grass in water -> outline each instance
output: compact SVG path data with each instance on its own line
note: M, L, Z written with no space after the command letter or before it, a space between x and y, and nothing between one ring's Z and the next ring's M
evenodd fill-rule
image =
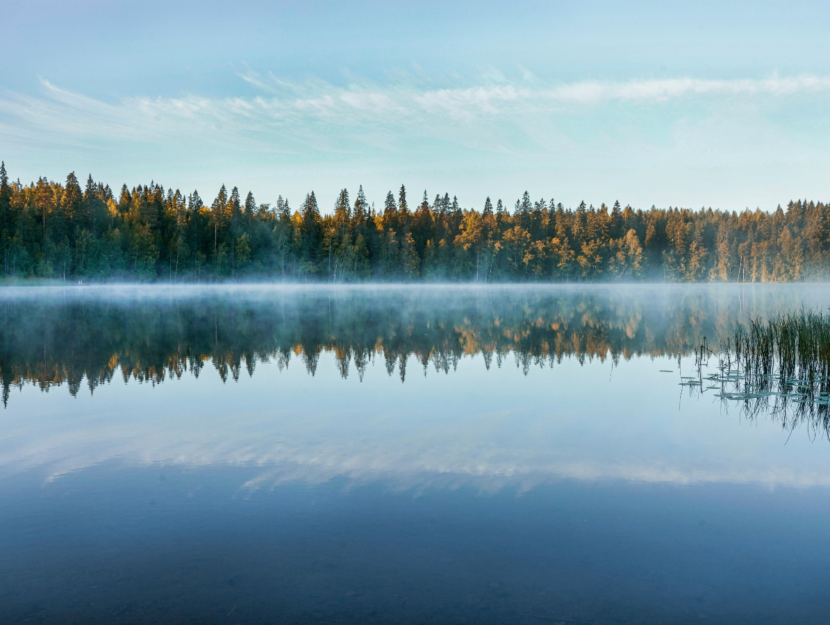
M681 385L700 391L718 390L715 396L726 402L742 402L742 407L751 417L770 412L781 417L785 428L793 429L800 423L807 423L815 433L823 432L830 439L830 315L802 310L766 320L753 320L746 326L739 326L732 335L721 339L718 350L713 350L705 343L695 352L697 369L697 384L686 378L681 380ZM717 373L707 373L712 358L717 358Z

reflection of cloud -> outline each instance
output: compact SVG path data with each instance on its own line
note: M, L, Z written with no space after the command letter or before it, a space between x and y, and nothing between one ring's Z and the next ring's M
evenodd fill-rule
M728 460L692 453L679 458L669 449L662 450L658 440L649 461L640 460L641 449L611 457L600 450L567 445L555 433L541 438L525 415L501 414L479 415L473 428L469 422L424 428L405 418L404 425L389 425L401 419L356 421L354 413L330 416L313 425L305 418L281 417L245 418L240 414L219 423L201 422L195 425L154 421L138 424L88 426L43 437L40 429L11 432L0 443L0 476L42 469L48 481L107 462L116 461L139 467L176 465L189 468L225 466L258 468L259 474L241 486L251 492L289 482L320 483L341 477L359 483L383 481L402 489L432 487L452 488L468 485L490 492L509 486L523 491L557 480L602 481L607 480L680 485L725 483L796 487L830 487L830 473L745 462L733 463Z
M349 478L358 482L384 480L400 488L455 488L463 486L477 487L485 491L494 492L505 487L515 487L524 492L542 484L563 480L593 481L622 481L651 484L693 485L698 484L752 484L773 487L830 487L830 474L800 474L788 469L779 469L764 471L723 471L629 464L607 464L584 462L545 465L541 469L522 471L515 467L499 472L498 467L476 468L476 470L463 472L429 472L398 474L381 471L332 471L330 467L286 464L266 470L244 484L243 489L252 491L294 481L320 483L339 477Z

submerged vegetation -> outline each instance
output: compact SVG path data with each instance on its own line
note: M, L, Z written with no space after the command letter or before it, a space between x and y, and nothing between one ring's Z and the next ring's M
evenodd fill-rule
M309 193L295 211L282 196L273 204L258 204L252 194L223 186L208 206L196 191L187 194L153 183L115 190L88 177L84 189L73 172L61 183L41 178L29 184L9 181L4 164L0 168L0 275L10 279L48 279L202 281L263 278L276 280L359 281L370 279L385 281L630 281L656 279L678 282L786 282L830 278L830 205L798 201L774 212L665 209L641 210L619 204L566 208L552 199L532 200L527 191L511 208L488 198L481 210L463 207L447 193L414 201L402 185L396 197L390 190L381 209L369 203L361 187L353 203L346 188L337 196L331 214L322 214L314 192Z

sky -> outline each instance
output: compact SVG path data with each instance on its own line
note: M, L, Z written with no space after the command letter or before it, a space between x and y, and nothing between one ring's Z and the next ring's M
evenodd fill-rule
M70 171L119 187L154 182L212 199L222 184L253 192L258 203L274 203L280 194L296 208L311 189L328 213L341 187L355 195L360 184L376 205L405 183L411 203L426 193L456 195L462 206L481 209L487 196L511 206L523 192L570 206L619 202L638 208L678 206L770 210L793 199L830 200L826 172L830 171L830 69L824 24L830 23L830 3L709 0L692 2L528 1L329 2L201 1L5 0L0 7L0 156L13 180L64 179Z

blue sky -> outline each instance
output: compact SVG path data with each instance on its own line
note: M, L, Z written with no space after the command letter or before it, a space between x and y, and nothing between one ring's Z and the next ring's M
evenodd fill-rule
M221 183L253 191L259 202L274 202L280 193L296 206L312 188L327 211L340 188L364 186L369 199L381 204L387 190L406 184L410 195L455 193L463 206L480 208L487 195L511 203L524 191L570 205L619 201L637 207L670 206L771 209L796 197L826 200L830 162L830 64L824 26L830 22L830 2L427 2L407 4L384 2L143 2L5 0L0 53L0 154L12 176L27 182L42 175L62 180L70 170L116 185L158 182L212 199Z

